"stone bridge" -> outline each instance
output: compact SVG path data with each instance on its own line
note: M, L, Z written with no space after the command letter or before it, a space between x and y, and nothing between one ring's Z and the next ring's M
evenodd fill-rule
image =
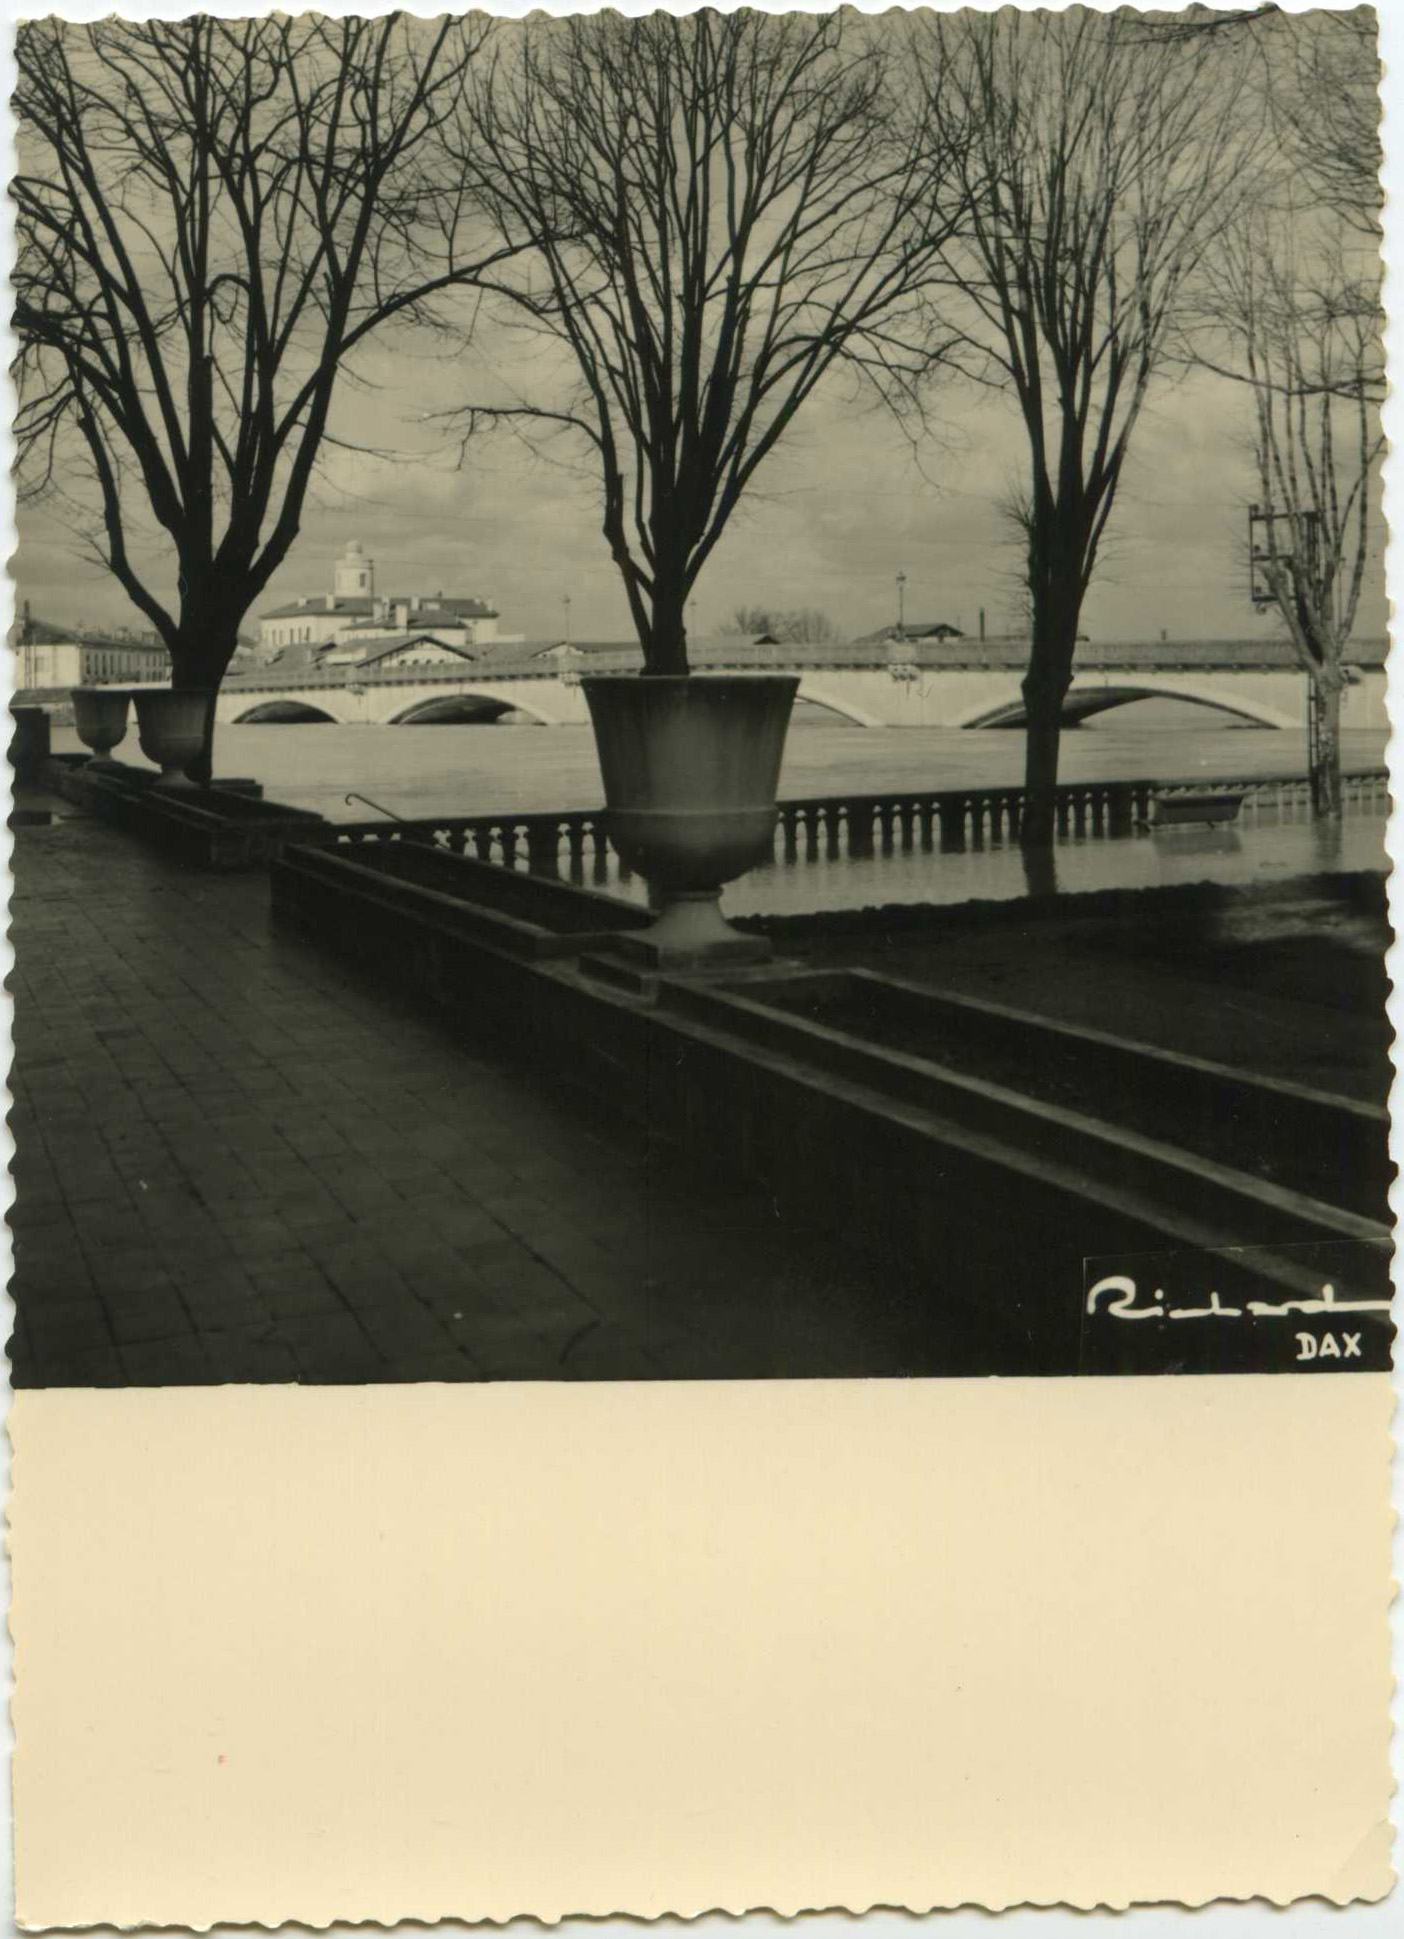
M477 667L424 665L379 673L352 669L277 679L270 670L230 675L219 698L218 718L223 723L328 721L343 724L397 725L494 720L513 713L546 725L578 725L589 720L579 674L636 669L639 656L623 649L548 662L489 655ZM754 648L745 643L693 655L697 671L793 671L800 675L799 700L812 708L862 727L1016 728L1025 720L1020 684L1028 650L1020 641L910 646L891 642L801 649ZM1083 644L1064 714L1069 724L1147 698L1175 698L1260 726L1297 729L1305 720L1306 682L1283 643L1259 639L1215 642ZM1386 728L1383 640L1353 643L1351 683L1343 699L1342 723L1345 728Z

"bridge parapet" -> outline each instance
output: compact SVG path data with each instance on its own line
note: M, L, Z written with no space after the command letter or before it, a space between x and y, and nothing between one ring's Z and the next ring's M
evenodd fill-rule
M693 651L694 670L900 673L911 667L921 673L1022 672L1028 664L1028 641L1008 640L891 641L797 646L758 646L746 641L701 643ZM567 664L489 652L467 665L460 661L383 670L343 667L322 670L261 668L230 674L223 687L225 697L276 693L531 681L558 685L568 676L571 684L589 675L633 671L642 666L639 649L622 643L617 651L592 651L587 658ZM1296 672L1299 667L1288 642L1267 637L1217 640L1083 642L1078 649L1074 671L1160 673L1264 670ZM1387 639L1351 641L1344 652L1345 664L1362 669L1382 669L1388 654Z

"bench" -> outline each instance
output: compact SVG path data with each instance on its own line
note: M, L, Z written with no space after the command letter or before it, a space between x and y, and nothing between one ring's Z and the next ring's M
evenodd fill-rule
M1154 829L1183 825L1214 825L1231 822L1239 816L1244 797L1241 791L1205 791L1158 793L1152 796L1150 826Z

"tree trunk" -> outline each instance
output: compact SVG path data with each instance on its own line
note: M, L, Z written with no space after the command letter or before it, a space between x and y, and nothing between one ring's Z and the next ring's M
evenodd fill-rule
M1051 847L1056 835L1056 803L1063 695L1055 689L1026 680L1024 684L1027 712L1024 801L1020 827L1020 841L1025 848Z
M1322 819L1339 817L1342 811L1340 738L1340 718L1342 683L1335 668L1321 675L1313 675L1312 698L1316 712L1316 734L1309 752L1309 782L1313 814Z
M644 642L645 675L687 675L690 670L687 649L686 620L686 592L680 580L677 584L662 584L656 578L652 598L652 622L649 639Z
M1030 666L1022 684L1027 719L1024 800L1019 836L1024 847L1050 847L1056 835L1056 803L1063 705L1071 679L1071 652L1047 651L1040 657L1037 630Z
M223 636L201 628L199 638L179 639L172 648L172 688L181 691L205 691L209 696L202 752L189 766L190 778L200 786L209 786L213 777L213 752L216 704L219 689L237 645L237 631Z
M1056 569L1043 575L1043 588L1034 595L1030 660L1022 685L1027 720L1024 803L1020 827L1020 840L1025 848L1050 848L1056 836L1056 800L1063 705L1071 680L1081 600L1080 585L1063 585Z
M1051 844L1044 846L1032 845L1023 847L1021 856L1027 895L1032 898L1051 897L1058 893L1057 866L1054 849Z

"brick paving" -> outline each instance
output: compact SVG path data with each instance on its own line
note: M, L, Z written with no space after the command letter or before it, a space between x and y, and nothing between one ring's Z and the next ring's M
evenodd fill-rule
M193 875L102 825L74 817L14 831L15 1066L11 1082L16 1161L13 1375L15 1386L872 1374L947 1370L921 1306L879 1286L834 1240L782 1222L769 1198L676 1157L393 1000L269 923L267 878Z

